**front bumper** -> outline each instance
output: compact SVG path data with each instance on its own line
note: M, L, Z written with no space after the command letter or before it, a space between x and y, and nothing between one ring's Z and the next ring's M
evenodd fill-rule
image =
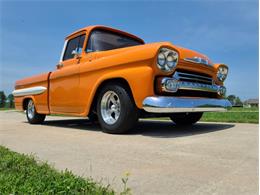
M230 108L231 104L228 100L224 99L203 98L185 97L177 97L157 96L152 96L144 99L143 104L143 109L148 112L155 113L171 113L192 112L207 112L226 111L226 109Z

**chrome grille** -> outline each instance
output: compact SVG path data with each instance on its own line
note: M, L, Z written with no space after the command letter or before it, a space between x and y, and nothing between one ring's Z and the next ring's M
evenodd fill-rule
M180 81L190 82L197 83L208 84L212 85L213 84L213 80L212 77L198 74L199 73L190 73L178 71L176 71L173 76L173 78L174 78Z

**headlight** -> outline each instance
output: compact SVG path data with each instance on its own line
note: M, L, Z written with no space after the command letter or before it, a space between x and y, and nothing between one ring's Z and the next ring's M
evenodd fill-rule
M224 86L220 86L222 87L219 87L218 92L217 92L219 95L224 97L226 94L226 88Z
M166 62L166 58L164 54L163 53L159 53L158 55L158 59L157 60L158 64L160 67L164 66Z
M167 48L161 48L158 54L157 59L157 65L159 69L165 72L169 72L173 71L173 70L177 64L178 60L178 53L174 51Z
M224 81L227 77L228 72L228 68L225 66L221 65L218 67L217 76L218 80L222 82L224 82Z

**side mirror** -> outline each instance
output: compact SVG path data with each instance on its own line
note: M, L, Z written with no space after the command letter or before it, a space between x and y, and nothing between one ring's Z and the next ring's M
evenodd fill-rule
M59 69L63 67L63 63L60 62L60 63L56 65L56 68Z
M73 58L79 59L81 55L80 51L77 51L76 49L74 50L73 50L71 54L75 57Z

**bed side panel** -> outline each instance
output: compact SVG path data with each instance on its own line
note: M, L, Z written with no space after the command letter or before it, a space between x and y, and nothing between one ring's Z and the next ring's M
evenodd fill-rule
M34 95L35 94L29 94L22 96L15 97L15 105L16 109L21 110L23 110L23 103L25 99L29 98L33 99L36 107L37 112L40 113L45 114L49 114L49 77L51 73L49 72L50 73L46 73L23 79L16 82L15 86L15 90L26 89L34 87L45 87L46 89L43 93Z

